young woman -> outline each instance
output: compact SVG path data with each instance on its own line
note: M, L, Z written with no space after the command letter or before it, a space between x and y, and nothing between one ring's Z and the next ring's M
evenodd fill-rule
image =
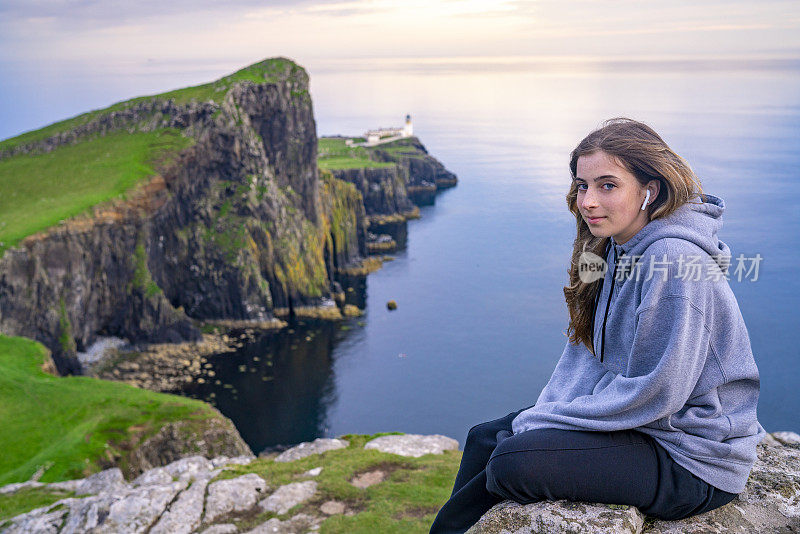
M648 125L626 118L614 118L584 138L570 155L572 182L565 200L578 225L567 287L563 288L569 313L569 340L548 382L533 405L470 429L451 497L439 511L430 533L464 532L495 504L507 499L523 504L557 499L637 506L647 516L670 520L686 518L718 508L734 499L744 488L756 456L756 446L766 433L756 416L760 382L745 323L728 282L731 252L727 244L717 238L725 202L703 192L691 168Z

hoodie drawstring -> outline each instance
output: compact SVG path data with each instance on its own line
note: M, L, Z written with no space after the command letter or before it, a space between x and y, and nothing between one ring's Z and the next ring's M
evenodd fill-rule
M617 259L617 255L616 246L614 246L614 270L612 276L611 285L605 311L603 324L601 334L601 356L600 361L603 362L604 350L604 346L606 323L607 318L611 299L613 294L614 286L614 282L616 278L617 266L618 264Z
M596 356L596 349L594 345L594 337L595 329L594 329L596 313L599 300L603 290L605 276L600 279L596 295L594 299L593 310L591 325L592 351ZM604 261L607 256L612 241L608 240L604 248L603 257Z

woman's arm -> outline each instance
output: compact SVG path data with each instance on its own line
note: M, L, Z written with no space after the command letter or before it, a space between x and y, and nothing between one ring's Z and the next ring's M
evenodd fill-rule
M689 398L700 376L709 352L710 333L705 324L703 311L695 303L702 305L704 298L692 299L691 291L667 294L657 290L651 292L651 297L655 294L659 297L636 312L636 326L626 374L617 375L599 390L568 400L547 400L520 413L511 423L514 433L541 428L611 431L635 428L650 423L680 410Z
M539 394L536 404L558 401L570 401L580 396L593 393L606 374L615 375L610 371L591 354L585 345L568 342L565 347L548 382Z

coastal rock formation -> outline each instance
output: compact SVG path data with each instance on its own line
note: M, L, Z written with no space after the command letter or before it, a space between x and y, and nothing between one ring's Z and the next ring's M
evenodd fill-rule
M208 483L228 464L247 464L253 457L230 458L220 457L210 460L197 456L183 459L146 472L129 484L124 483L119 469L113 468L85 479L46 485L50 490L73 491L75 496L60 500L52 505L36 509L0 524L0 533L59 532L151 532L190 533L200 526L205 508L205 520L226 515L234 510L236 503L246 502L245 488L258 492L266 489L263 479L253 483L250 479L258 475L246 475L237 480ZM225 503L234 503L226 508Z
M165 424L157 434L146 439L140 444L135 444L125 467L125 474L131 477L155 467L162 466L189 456L200 455L206 457L226 456L239 457L252 457L252 452L231 421L220 414L218 418L204 420L201 426L190 420L177 421Z
M370 150L373 158L377 161L397 163L401 174L405 179L407 194L416 205L422 205L433 204L436 192L457 185L457 177L449 171L437 160L429 155L426 149L417 137L410 137L388 145L378 145ZM392 147L388 151L387 147Z
M266 482L256 474L251 473L232 479L222 480L211 483L208 487L203 522L212 522L233 512L240 512L245 511L253 507L266 490Z
M362 196L367 216L379 214L385 215L390 214L402 214L411 213L415 206L408 197L406 189L406 182L398 166L388 168L360 168L336 170L331 171L335 178L353 184Z
M333 176L340 180L353 184L361 194L367 215L373 220L380 220L380 216L402 215L407 217L413 215L417 206L433 204L436 193L440 190L455 186L458 178L445 168L443 164L429 154L427 150L417 137L413 136L382 145L366 148L365 152L371 161L394 164L386 167L367 167L344 169L330 169Z
M302 480L273 487L257 473L248 473L230 478L216 479L227 466L248 466L255 458L251 455L233 457L222 456L209 460L201 456L188 457L144 472L131 482L126 483L119 468L112 468L84 479L46 484L33 481L0 487L0 495L11 494L29 488L37 488L58 492L74 492L74 496L62 499L48 506L38 508L0 523L0 532L4 534L36 532L167 532L174 533L209 532L306 532L317 529L328 516L355 514L344 503L332 500L320 502L317 513L299 512L288 518L273 517L251 529L238 527L234 522L255 514L284 516L295 507L308 501L318 493L318 483L314 480ZM304 442L269 460L278 463L294 462L304 458L347 447L348 440L319 438L313 442ZM413 457L419 448L430 448L431 441L441 441L442 436L405 435L405 449L397 454ZM321 467L301 473L303 478L320 476Z
M105 134L112 128L146 132L178 125L195 143L158 169L158 173L134 200L95 207L93 215L75 219L24 240L0 259L0 326L4 333L37 339L51 349L59 373L79 372L73 354L88 347L100 333L128 339L132 343L194 341L201 337L189 318L269 319L272 307L315 302L329 291L330 281L324 265L325 238L315 160L316 135L306 72L289 61L264 62L261 84L248 80L233 83L219 102L177 104L157 96L96 118L71 131L49 139L15 147L15 151L53 151L62 143L79 143L88 135Z
M3 251L0 260L0 332L39 340L52 351L57 370L62 374L80 374L83 370L75 355L88 349L98 337L118 337L134 344L192 342L201 338L196 322L212 320L270 321L279 313L320 306L335 294L338 273L356 271L369 254L366 235L369 214L413 217L415 208L406 191L423 183L453 184L456 178L426 153L417 139L399 152L375 152L375 157L396 163L376 174L364 169L346 173L318 172L316 127L305 70L287 59L274 57L206 85L127 101L0 143L0 159L33 157L118 132L136 133L175 130L192 141L188 147L152 163L157 174L125 197L96 204L88 214L73 217L25 238Z
M271 495L259 503L259 507L265 511L272 512L279 514L285 514L293 507L307 500L315 494L317 489L317 483L312 480L308 481L298 482L288 484L280 487Z

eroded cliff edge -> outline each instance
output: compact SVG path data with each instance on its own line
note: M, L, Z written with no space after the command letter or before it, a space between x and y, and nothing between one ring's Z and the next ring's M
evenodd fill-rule
M396 162L396 170L383 169L378 183L391 174L391 184L378 196L370 179L362 180L348 172L320 172L317 167L317 136L306 71L286 58L272 58L206 85L128 101L0 143L0 160L47 153L115 132L150 132L172 129L191 140L188 147L152 163L157 174L124 197L97 204L88 212L26 237L5 250L0 261L0 332L39 340L50 349L60 374L80 373L75 351L84 351L100 336L115 336L137 343L196 341L201 338L197 320L271 320L277 311L322 304L335 293L337 274L357 266L368 256L367 229L377 216L403 220L415 214L410 198L421 187L436 188L435 173L448 177L440 187L454 185L455 177L440 168L414 137L414 156L375 151L374 157ZM387 195L402 201L386 202Z

